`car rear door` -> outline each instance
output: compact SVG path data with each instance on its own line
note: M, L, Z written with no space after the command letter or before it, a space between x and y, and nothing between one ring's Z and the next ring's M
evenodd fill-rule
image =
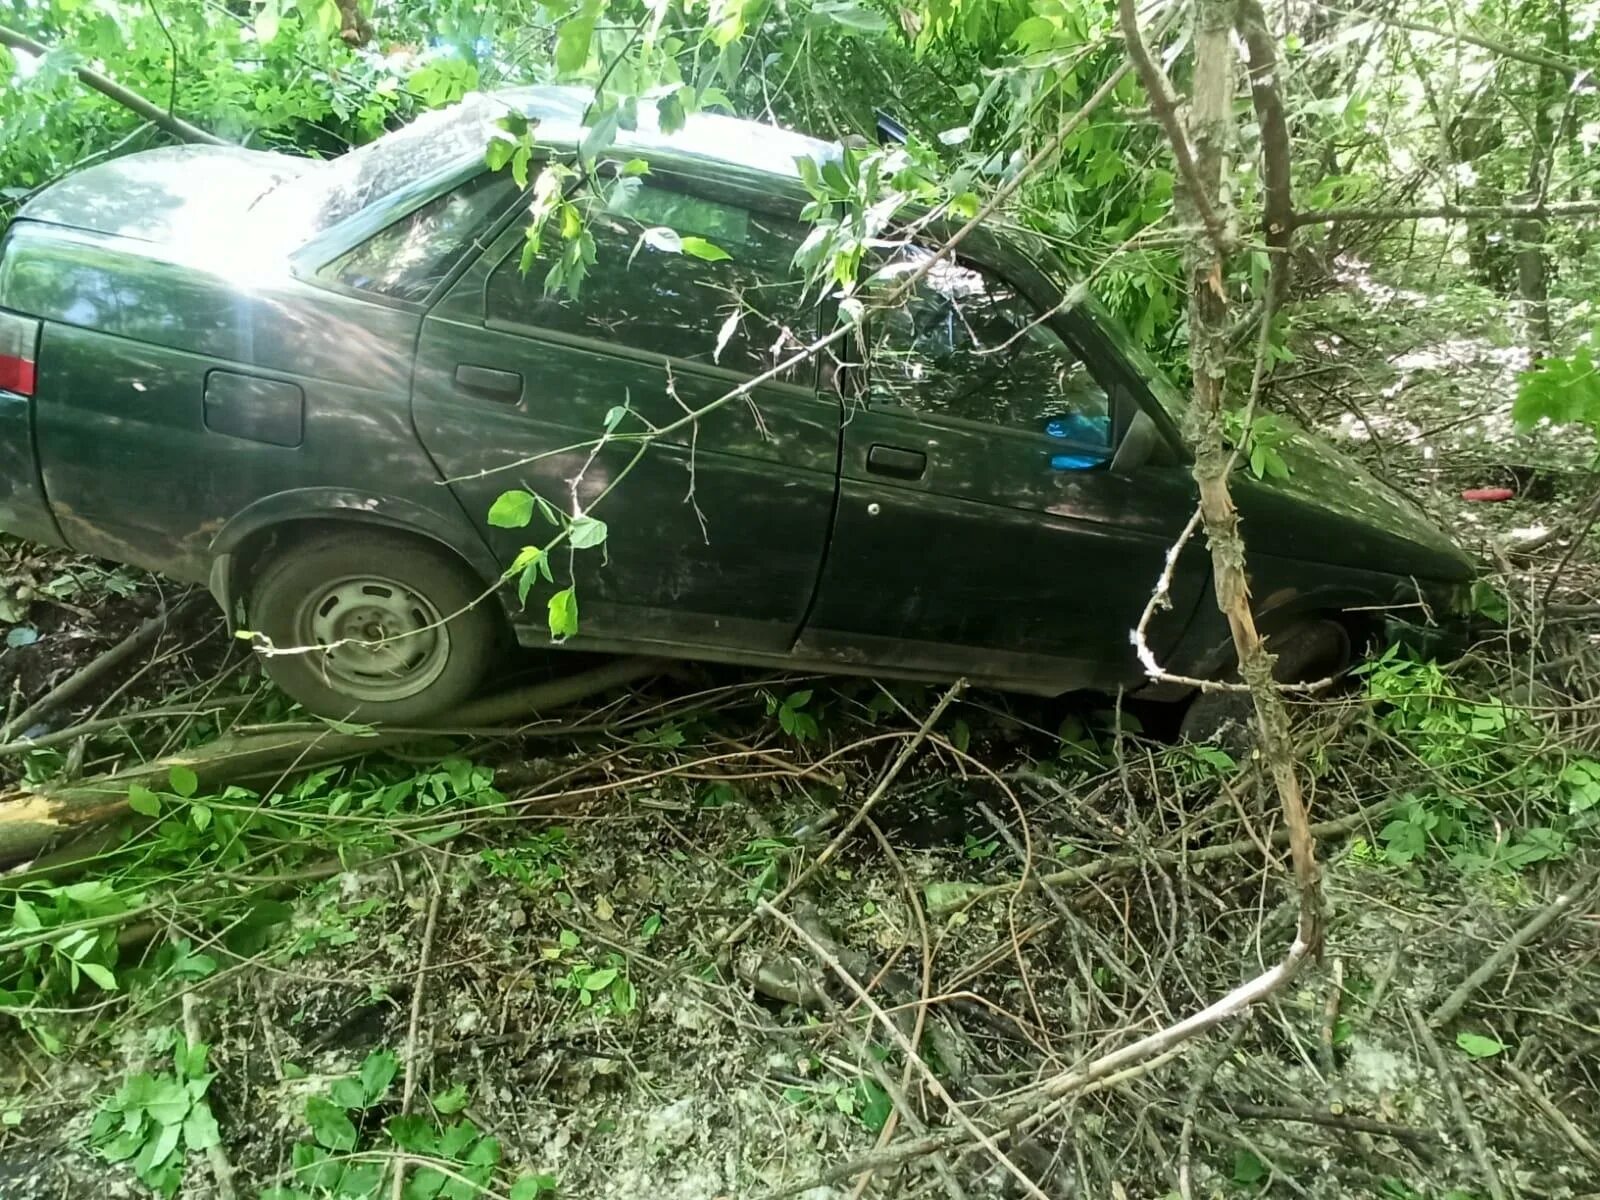
M547 593L575 578L580 642L600 648L666 643L727 651L787 652L799 629L819 575L837 488L840 404L816 395L813 364L760 386L705 418L643 444L636 438L709 404L794 352L812 333L789 262L804 231L784 218L712 197L697 182L658 170L646 180L615 181L589 212L595 258L578 290L546 290L548 272L565 247L557 229L546 230L540 254L523 270L524 231L520 222L506 229L426 317L421 331L413 393L415 428L471 520L485 530L497 559L509 568L524 546L546 543L556 531L536 515L528 528L489 528L489 508L507 490L526 489L568 517L583 512L605 522L610 533L600 549L560 551ZM543 592L528 600L526 624L545 627Z
M1129 636L1195 503L1194 486L1184 466L1112 467L1115 450L1136 409L1131 375L1108 357L1080 319L1044 312L999 274L967 261L937 264L902 305L874 316L866 328L863 371L846 412L841 463L841 490L828 561L798 650L817 655L864 658L904 670L974 678L1046 693L1133 683L1142 676ZM1180 560L1171 588L1172 606L1153 623L1150 641L1158 655L1180 635L1209 578L1204 550L1192 544ZM884 272L892 278L922 265L928 252L914 247Z

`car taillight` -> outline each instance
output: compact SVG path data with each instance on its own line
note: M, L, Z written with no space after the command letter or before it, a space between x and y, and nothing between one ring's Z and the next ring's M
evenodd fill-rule
M36 378L35 367L40 325L38 321L0 310L0 389L30 397L34 394Z

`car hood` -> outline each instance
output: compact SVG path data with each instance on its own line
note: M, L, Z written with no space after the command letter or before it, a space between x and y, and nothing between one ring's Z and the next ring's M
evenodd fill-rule
M312 161L274 153L215 146L179 146L140 152L74 173L43 191L20 210L19 218L156 243L183 242L211 246L240 243L240 227L253 203L273 187L318 165Z
M1473 560L1413 502L1324 439L1281 416L1274 419L1290 435L1274 447L1288 469L1287 479L1273 476L1258 480L1247 474L1236 487L1241 515L1270 538L1273 552L1287 557L1328 562L1402 576L1449 582L1468 581L1475 574ZM1247 526L1247 544L1257 545Z

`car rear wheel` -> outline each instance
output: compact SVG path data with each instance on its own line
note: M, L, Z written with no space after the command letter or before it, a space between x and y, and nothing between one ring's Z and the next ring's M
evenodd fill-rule
M1338 675L1348 669L1353 658L1350 634L1339 622L1324 617L1300 621L1266 637L1268 649L1277 655L1273 677L1280 683L1309 682ZM1203 692L1190 703L1180 727L1181 736L1192 741L1222 741L1239 749L1247 745L1253 733L1254 702L1249 694L1241 691Z
M496 615L471 574L447 553L403 536L365 531L322 536L290 545L261 571L250 591L247 610L250 627L266 637L265 667L276 684L308 709L325 716L362 722L407 723L435 715L466 699L480 685L492 662L498 638Z

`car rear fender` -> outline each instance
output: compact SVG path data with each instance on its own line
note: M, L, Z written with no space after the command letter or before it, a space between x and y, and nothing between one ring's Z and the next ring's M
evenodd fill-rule
M318 530L364 524L397 529L436 543L455 555L488 591L501 575L483 539L460 518L413 501L363 490L328 488L310 488L281 492L258 500L231 518L218 533L211 546L212 560L208 587L232 624L240 616L238 605L249 585L252 571L276 545ZM494 588L508 620L513 616L509 588ZM451 502L448 492L440 488L441 507Z

